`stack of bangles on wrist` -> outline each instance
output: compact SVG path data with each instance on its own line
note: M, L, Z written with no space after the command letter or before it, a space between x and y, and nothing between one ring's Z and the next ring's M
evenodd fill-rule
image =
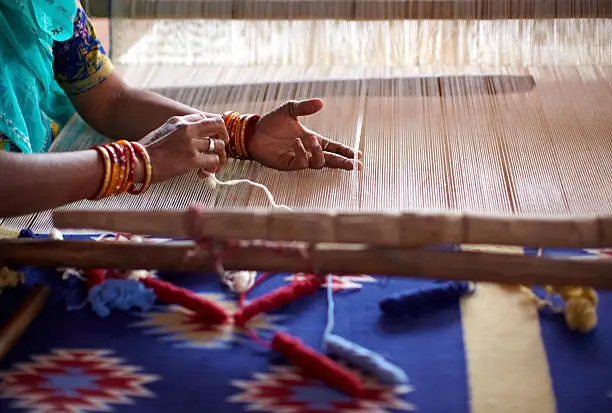
M226 146L227 156L234 158L247 160L252 158L248 152L247 147L249 141L254 134L255 128L260 116L255 114L241 114L237 112L228 111L222 115L229 137L229 145Z
M125 193L136 195L140 194L146 191L151 184L152 176L152 170L151 161L148 153L144 146L137 142L129 142L125 140L121 140L116 142L104 145L94 147L103 161L104 167L104 176L102 184L97 194L90 200L97 200L108 197ZM138 189L135 181L135 173L137 165L137 157L143 161L145 168L145 172L144 181Z

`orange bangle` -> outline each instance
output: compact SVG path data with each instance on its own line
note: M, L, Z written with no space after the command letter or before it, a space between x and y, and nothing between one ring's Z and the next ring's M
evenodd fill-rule
M147 190L152 181L152 170L151 161L147 151L142 145L136 142L130 142L123 140L117 142L104 145L99 145L94 148L102 159L104 166L104 178L98 193L90 199L97 200L110 196L122 194L128 192L134 194L139 194ZM145 164L145 179L142 187L138 190L135 189L134 180L137 160L137 156L141 157Z
M227 146L227 154L232 157L242 159L252 159L248 151L248 143L253 134L254 128L260 118L260 115L250 114L240 114L237 112L229 111L222 114L230 140Z
M102 199L110 183L111 174L112 166L110 157L104 148L97 146L93 148L99 155L102 159L104 167L104 174L102 183L100 188L95 196L88 199L93 200L97 200Z
M232 112L228 111L223 114L222 117L224 120L226 128L229 129L229 126L233 118L234 119L238 114L238 112Z
M130 142L130 143L135 151L143 160L145 164L145 180L141 188L136 190L134 183L128 191L131 194L136 195L140 194L144 192L148 189L151 184L152 180L152 166L150 158L148 152L144 146L137 142Z
M126 173L126 177L124 185L121 189L121 193L129 192L127 191L133 185L134 181L137 160L135 151L131 143L125 140L120 140L116 142L119 145L123 146L128 153L126 156L129 156L128 167Z
M129 167L129 159L125 150L123 146L118 144L116 142L109 145L117 152L118 156L118 173L112 195L118 195L123 193L122 189L125 187L128 174L127 174Z

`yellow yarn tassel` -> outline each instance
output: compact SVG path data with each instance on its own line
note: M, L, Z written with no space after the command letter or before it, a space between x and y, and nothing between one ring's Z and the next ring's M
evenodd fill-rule
M548 307L555 313L563 314L566 322L570 330L585 333L589 332L595 328L598 321L598 317L596 308L598 304L598 296L595 290L591 288L581 287L559 287L545 286L544 289L549 297L545 299L539 298L529 287L521 286L522 291L529 295L540 309ZM551 299L555 295L565 301L565 305L561 308L555 307Z
M3 266L0 269L0 292L7 287L15 287L24 282L24 275L20 273Z
M575 286L560 287L544 286L544 289L547 295L547 299L541 299L533 292L531 288L524 286L520 286L521 290L529 295L536 303L540 310L547 307L556 313L563 314L567 325L573 331L578 331L582 333L588 333L596 327L598 320L597 310L598 300L598 296L595 290L591 288ZM565 303L564 308L556 308L552 302L552 296L559 296ZM542 257L542 249L538 249L537 257Z

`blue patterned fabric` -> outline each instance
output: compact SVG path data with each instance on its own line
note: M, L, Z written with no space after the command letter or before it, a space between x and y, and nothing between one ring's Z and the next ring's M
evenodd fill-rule
M98 39L91 23L77 0L49 0L42 2L30 0L3 0L0 4L0 60L3 64L0 68L0 150L34 153L46 151L75 111L68 96L81 93L94 87L106 79L112 71L112 65Z
M410 381L409 386L392 388L366 378L372 386L368 397L354 400L318 382L306 379L280 356L259 345L240 331L226 327L212 327L176 307L160 305L149 311L113 311L107 318L99 318L89 307L76 311L65 311L65 300L75 305L83 301L84 293L65 296L55 293L43 311L0 365L0 412L62 412L81 413L103 411L122 413L151 413L212 411L216 413L252 411L279 413L375 412L380 413L412 411L470 413L468 366L461 310L457 304L411 321L393 321L382 318L378 306L380 300L398 291L416 289L433 283L394 277L357 275L335 280L335 334L379 353L406 371ZM600 293L599 326L589 334L571 333L560 316L541 315L539 321L557 413L608 413L612 409L612 293ZM257 335L268 341L275 331L283 331L298 337L307 345L319 351L327 313L326 290L319 291L280 310L259 316L252 322ZM217 275L161 273L161 277L213 300L232 312L237 306L237 297L220 286ZM24 289L16 288L0 293L0 322L6 320L24 295ZM248 298L255 298L291 281L290 275L277 274L255 289ZM543 250L544 255L601 258L612 253L608 251L555 250ZM25 276L31 280L56 275L57 284L53 288L59 291L59 272L29 268ZM491 401L502 405L506 400L501 397ZM537 254L533 249L523 249L523 254ZM503 381L501 376L489 380Z
M408 411L465 413L469 411L465 355L459 306L452 306L413 322L383 321L377 303L393 291L416 288L431 283L406 279L355 275L333 284L342 289L335 295L336 311L335 333L381 354L404 369L410 379L410 386L403 388L383 386L372 380L369 396L361 400L354 400L317 382L303 378L296 369L246 336L228 327L211 327L191 317L184 310L160 305L151 312L115 311L107 318L99 318L89 308L68 313L59 299L52 300L0 366L0 412L91 412L98 411L158 413L211 411L217 413L256 410L266 412L397 412ZM327 313L326 291L323 287L319 292L278 311L258 317L254 324L257 334L268 341L277 330L288 332L319 351ZM217 276L202 274L160 274L164 278L212 299L231 311L237 304L236 296L221 287ZM249 300L290 282L289 276L278 274L265 281L249 295ZM0 295L0 307L4 315L15 302L16 289ZM357 284L363 287L359 290L350 289ZM444 389L444 397L439 397L440 389Z

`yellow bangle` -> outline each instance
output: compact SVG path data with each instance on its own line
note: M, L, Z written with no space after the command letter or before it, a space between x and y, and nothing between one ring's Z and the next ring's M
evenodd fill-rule
M90 200L98 200L103 198L107 190L110 183L111 174L112 166L110 157L107 151L101 146L97 146L93 148L99 155L102 159L104 167L104 174L102 184L98 192L94 197L90 198Z
M108 153L111 159L111 165L110 180L109 185L103 196L105 198L111 196L115 191L115 187L117 184L117 180L119 176L120 171L119 170L119 159L117 154L114 149L108 145L104 145L103 147Z
M240 154L243 159L247 159L248 158L248 154L246 148L245 133L246 127L248 123L249 117L249 115L242 115L239 134L238 137L240 144Z

